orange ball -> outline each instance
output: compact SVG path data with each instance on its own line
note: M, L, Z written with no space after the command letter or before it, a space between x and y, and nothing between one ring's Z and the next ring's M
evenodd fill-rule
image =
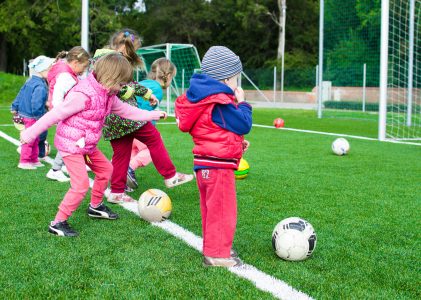
M282 118L276 118L273 123L274 127L279 128L284 127L285 122L284 121Z

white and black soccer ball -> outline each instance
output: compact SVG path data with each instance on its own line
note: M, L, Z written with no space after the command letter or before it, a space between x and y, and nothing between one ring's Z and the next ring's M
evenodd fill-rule
M275 252L282 259L290 261L298 261L306 259L311 256L316 246L316 240L317 242L316 234L311 224L305 220L298 217L291 217L283 220L275 226L272 236L272 245Z
M344 138L337 138L332 144L332 150L334 154L341 156L346 154L349 152L350 148L349 142Z
M145 220L151 222L160 222L168 219L171 214L172 210L172 205L171 200L168 195L164 192L158 189L149 189L140 196L138 203L138 209L140 217Z

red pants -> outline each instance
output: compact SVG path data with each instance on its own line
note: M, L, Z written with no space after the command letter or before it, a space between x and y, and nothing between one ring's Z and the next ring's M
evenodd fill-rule
M39 137L38 137L29 143L22 144L21 148L20 163L35 163L39 162L38 156L39 152L38 141L39 143ZM28 118L23 118L24 124L26 129L32 126L37 120Z
M171 160L158 130L149 122L136 131L117 139L111 140L111 145L113 149L112 166L113 164L113 173L111 179L111 193L123 193L125 189L127 177L127 171L129 166L131 155L133 139L136 139L145 144L149 150L153 164L154 164L158 172L166 179L173 177L176 173L176 169Z
M71 215L80 205L89 189L89 179L86 167L87 164L95 175L94 183L91 193L91 200L90 202L93 207L97 207L102 202L104 193L107 187L112 171L112 166L102 152L97 149L88 156L90 160L86 160L86 156L79 154L70 155L63 157L63 160L69 173L71 186L59 206L59 211L56 216L55 221L63 221L68 219Z
M230 257L230 252L232 245L236 228L237 216L237 209L236 194L234 170L230 169L203 169L196 171L197 184L199 189L202 220L203 250L203 255L211 257L226 258Z

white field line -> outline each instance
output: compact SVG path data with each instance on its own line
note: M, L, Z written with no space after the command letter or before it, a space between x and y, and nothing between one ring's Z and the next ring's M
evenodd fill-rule
M271 294L278 299L292 299L290 300L312 299L310 296L295 289L284 282L259 270L253 266L245 263L242 267L232 267L227 269L238 276L254 283L257 288L263 291ZM202 238L185 229L177 224L167 220L163 222L151 223L151 225L158 227L186 243L191 247L202 253ZM134 213L140 217L137 206L137 202L132 203L125 203L121 204L122 207ZM0 136L17 146L19 146L20 142L1 131L0 132ZM46 156L45 162L53 165L53 158ZM90 185L92 189L94 181L90 178ZM108 188L105 192L106 198L110 192Z
M405 144L412 145L421 146L421 144L419 143L406 142L393 140L389 140L379 141L378 139L361 136L349 135L345 134L333 133L316 131L299 129L289 128L276 128L272 126L265 125L253 124L253 127L257 127L273 129L280 130L293 131L297 132L308 133L324 135L332 136L345 137L358 139L382 142L386 142L400 144Z

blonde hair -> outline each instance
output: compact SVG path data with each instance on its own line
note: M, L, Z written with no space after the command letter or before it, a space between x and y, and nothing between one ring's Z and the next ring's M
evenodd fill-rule
M78 46L74 47L68 51L62 51L58 53L55 59L55 61L57 61L64 58L68 61L67 62L77 61L82 64L89 61L90 57L89 53L82 47L81 46Z
M177 70L175 65L169 60L165 58L159 58L152 63L150 73L149 71L148 78L151 79L156 80L162 82L164 88L166 88L172 83L168 80L170 76L174 77L176 76L176 72Z
M124 45L125 47L125 53L122 54L126 57L133 67L137 66L144 69L144 64L141 58L136 54L136 50L141 47L141 39L137 33L133 30L126 28L114 33L111 37L109 44L110 49L117 50Z
M110 88L118 84L125 84L133 80L133 67L125 57L119 53L111 53L104 56L97 60L94 66L94 72L96 76L97 81L105 87Z

